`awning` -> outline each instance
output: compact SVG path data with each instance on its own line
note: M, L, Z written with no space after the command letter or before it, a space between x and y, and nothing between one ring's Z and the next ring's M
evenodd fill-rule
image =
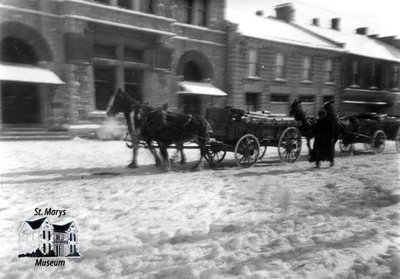
M214 86L210 83L200 82L196 82L182 81L184 82L179 82L179 90L176 94L184 94L201 95L218 96L222 97L227 96L227 93L226 93Z
M34 83L51 84L55 84L59 85L64 83L56 74L51 71L47 69L33 66L21 65L12 65L0 64L0 81L4 81L27 82Z
M370 105L386 105L389 103L385 102L370 102L364 101L348 100L343 100L342 103L349 104L353 104Z

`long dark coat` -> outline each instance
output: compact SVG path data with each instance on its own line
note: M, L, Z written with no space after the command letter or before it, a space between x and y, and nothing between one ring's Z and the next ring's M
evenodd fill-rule
M327 118L328 117L324 117L317 120L317 121L313 126L313 133L315 136L313 149L311 153L310 162L328 161L332 162L334 158L334 123Z

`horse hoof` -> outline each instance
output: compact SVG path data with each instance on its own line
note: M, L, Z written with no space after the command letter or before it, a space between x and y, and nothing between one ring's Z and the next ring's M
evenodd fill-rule
M180 161L181 166L182 165L186 164L186 161Z
M128 166L128 168L137 168L138 166L138 165L134 163L130 163Z

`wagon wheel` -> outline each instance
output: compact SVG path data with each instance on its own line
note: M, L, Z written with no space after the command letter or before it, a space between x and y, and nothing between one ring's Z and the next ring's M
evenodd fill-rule
M267 150L267 145L261 145L260 148L260 152L258 160L261 160L264 156Z
M400 152L400 128L399 128L396 135L395 140L397 152Z
M254 165L257 161L259 157L260 151L260 145L258 140L255 136L250 134L246 134L239 139L235 147L235 160L237 165L241 167L250 167Z
M341 152L346 153L350 153L354 151L354 145L352 143L346 144L343 143L343 139L340 139L339 144L339 145Z
M210 163L210 162L219 163L223 160L226 154L226 150L225 149L221 149L220 146L219 146L215 144L207 144L206 147L205 159Z
M386 137L385 133L381 130L378 130L374 132L374 133L371 140L371 148L374 153L381 153L383 152L385 147Z
M296 127L287 127L282 133L279 139L278 146L278 153L281 160L282 161L287 163L291 163L295 162L298 158L300 154L301 150L302 137L300 132L299 131Z

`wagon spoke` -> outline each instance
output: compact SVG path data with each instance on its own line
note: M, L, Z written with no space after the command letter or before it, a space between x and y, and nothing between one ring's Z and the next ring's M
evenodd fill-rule
M259 154L259 150L260 148L258 140L254 135L248 134L243 136L238 140L238 141L235 148L235 157L236 163L238 166L245 167L249 167L253 165L257 162Z
M300 154L301 148L301 135L299 131L296 127L287 127L283 132L280 137L278 144L278 152L281 159L284 162L290 163L295 162Z

